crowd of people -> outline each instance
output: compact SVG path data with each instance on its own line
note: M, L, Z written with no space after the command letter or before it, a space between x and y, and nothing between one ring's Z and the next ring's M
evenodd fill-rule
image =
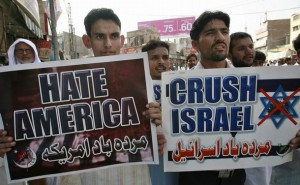
M283 184L295 185L300 183L300 153L299 149L300 141L300 129L295 136L291 136L291 140L289 145L294 151L294 158L292 162L274 167L249 168L245 169L203 171L181 172L163 172L163 164L161 157L159 165L133 165L108 168L86 172L79 175L82 185L195 185L285 185ZM204 11L196 20L193 24L190 34L192 41L192 46L198 51L199 55L191 54L186 58L189 70L202 70L216 68L232 68L262 66L266 64L266 57L263 52L255 51L252 38L248 33L242 32L230 33L230 18L227 13L220 11ZM124 42L124 36L121 35L121 23L118 17L111 9L100 8L91 10L85 18L84 22L86 33L82 38L84 45L88 48L92 49L95 57L114 55L118 55ZM150 74L153 81L160 81L162 73L170 70L169 57L169 46L167 42L151 40L141 50L148 53ZM29 63L40 63L35 45L26 39L17 39L8 50L9 61L9 65L13 65ZM144 112L144 116L151 120L157 127L158 151L161 155L167 142L160 125L169 123L162 123L161 117L160 100L156 98L156 101L146 105L148 109ZM11 150L16 144L12 137L7 137L7 131L0 129L0 156ZM42 180L27 182L31 184L42 184L60 185L60 178L47 178ZM294 40L294 47L298 56L298 64L300 60L300 35ZM1 167L2 173L1 180L5 173Z
M257 50L255 50L255 57L251 67L268 66L286 66L295 65L295 66L300 64L300 60L298 56L297 55L296 51L290 56L282 58L274 59L267 59L267 57L265 53L261 51ZM197 54L191 53L186 58L185 64L186 66L182 69L193 69L197 64L199 62L197 58ZM252 37L247 33L252 41L253 43ZM229 61L231 61L229 58L228 56ZM254 49L254 44L253 47Z

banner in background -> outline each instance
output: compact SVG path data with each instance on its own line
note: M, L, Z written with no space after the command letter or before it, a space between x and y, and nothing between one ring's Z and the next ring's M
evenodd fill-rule
M178 18L161 20L147 21L142 22L138 22L138 29L141 29L151 27L156 28L156 31L160 33L160 36L172 36L185 35L189 35L190 33L190 31L195 20L195 17L186 17L182 18Z

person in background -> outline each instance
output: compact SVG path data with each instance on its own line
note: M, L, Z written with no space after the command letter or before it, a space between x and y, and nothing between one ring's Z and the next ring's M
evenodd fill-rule
M291 57L287 57L284 59L285 61L286 66L292 65L292 62Z
M300 34L298 34L298 35L293 41L293 45L295 50L298 57L298 60L300 60Z
M277 60L279 61L274 65L277 66L284 66L288 65L286 64L284 59L282 58L281 58Z
M253 66L256 53L254 49L254 46L252 38L248 33L242 32L235 32L237 33L232 33L230 36L230 44L229 49L228 58L232 63L235 67L248 67Z
M188 55L186 59L187 65L189 69L193 69L194 67L195 66L196 66L198 61L197 58L196 54L195 54L192 53Z
M0 55L0 66L5 66L6 64L6 57L2 55Z
M21 64L40 63L41 61L38 56L38 53L35 44L29 40L25 39L19 38L9 47L8 52L9 66L17 65ZM5 153L11 150L15 145L16 144L12 137L7 137L7 131L0 129L0 157L3 157ZM26 182L30 185L41 185L45 184L50 185L59 185L59 177L52 177L54 178L40 179ZM4 167L1 167L1 179L5 179ZM0 167L2 164L2 159L0 159ZM6 183L6 179L2 183Z
M142 47L142 52L147 52L148 56L149 63L150 73L152 80L161 80L161 73L167 71L169 71L170 64L169 57L169 45L165 42L157 40L150 40L147 44Z
M297 63L298 61L297 53L293 53L292 55L291 53L291 61L292 65L300 65Z
M10 47L8 51L8 55L9 63L10 66L13 65L31 63L39 63L41 62L38 56L38 53L35 44L30 41L26 39L17 39Z
M292 148L295 149L293 155L293 160L290 162L286 163L273 167L270 185L299 185L300 183L300 175L299 177L300 171L300 152L299 145L294 145ZM300 58L300 33L293 41L293 46L297 53L298 59ZM300 137L300 131L298 131L297 136ZM298 146L298 149L296 149L297 147ZM296 138L292 139L295 140L295 139Z
M299 52L300 46L300 34L295 38L297 39L293 40L293 44L295 51L296 49L296 55L292 58L296 58L293 60L295 60L294 65L300 65L300 50Z
M254 50L254 46L252 37L247 33L245 32L235 32L230 35L230 44L229 48L228 59L231 60L232 64L236 67L243 67L260 66L264 63L265 59L265 57L264 53L257 51ZM246 178L245 185L269 185L270 179L271 177L272 167L259 167L255 168L249 168L245 169L246 174ZM256 63L255 60L259 60Z
M120 54L120 50L124 43L124 37L121 33L121 22L117 15L115 14L113 10L105 8L98 8L90 11L87 15L84 20L85 30L86 28L86 34L82 36L83 44L88 48L92 49L95 57L104 56L116 55ZM110 168L102 169L94 171L83 173L80 175L81 179L81 183L85 185L111 185L139 185L141 184L146 185L150 185L151 183L148 166L146 165L132 165L128 166L121 166ZM160 125L161 123L161 118L160 105L156 102L152 102L145 107L149 108L142 114L153 121L151 122Z
M252 66L255 67L264 66L266 60L266 56L263 52L256 50L255 52L255 56L254 61Z
M161 102L160 98L161 88L161 78L162 72L169 71L170 62L169 59L169 46L166 42L162 41L154 40L150 40L147 44L142 47L142 52L147 52L150 71L151 76L153 81L153 86L155 97L155 101ZM163 158L164 157L160 156L159 165L149 165L150 174L151 178L152 185L178 185L178 173L174 172L175 173L164 172L163 162ZM165 141L163 131L161 127L157 127L158 137L162 137L164 139L161 141ZM164 143L159 144L163 147Z
M229 32L230 18L228 14L220 11L210 12L212 11L206 11L197 18L193 24L190 34L192 41L192 46L201 54L200 63L195 66L194 70L199 70L215 68L230 68L234 67L226 60L228 53L230 41ZM179 172L179 185L243 185L246 177L244 169L227 170L226 169L222 170L181 172Z

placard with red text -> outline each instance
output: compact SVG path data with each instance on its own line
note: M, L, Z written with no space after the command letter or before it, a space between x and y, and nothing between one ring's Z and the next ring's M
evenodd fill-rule
M295 137L297 132L300 128L299 117L300 104L299 100L300 94L300 78L299 74L300 66L289 66L285 67L233 68L194 70L162 73L162 92L161 96L163 116L163 126L166 132L168 142L164 154L164 161L165 171L192 171L246 168L278 165L292 160L292 151L288 145L290 140Z

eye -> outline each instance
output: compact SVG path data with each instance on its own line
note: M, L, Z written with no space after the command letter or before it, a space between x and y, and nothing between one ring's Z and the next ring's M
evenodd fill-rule
M223 32L221 33L225 34L229 34L229 30L227 29L225 29L221 31Z
M110 36L114 39L118 39L120 36L120 34L118 33L114 33Z
M94 37L97 39L103 39L104 38L104 34L98 34Z
M168 60L169 58L169 56L168 55L164 55L163 58L163 60Z
M206 35L211 35L215 33L212 31L208 31L207 30Z
M157 60L159 57L155 55L150 58L153 60Z

